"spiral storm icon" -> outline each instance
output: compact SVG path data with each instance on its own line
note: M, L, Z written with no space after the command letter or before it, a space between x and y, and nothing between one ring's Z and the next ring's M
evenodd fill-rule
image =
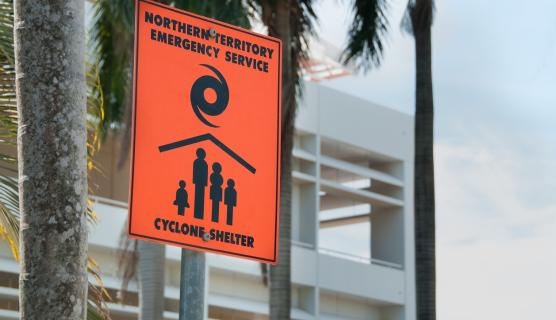
M192 107L197 117L206 125L212 127L217 128L218 126L207 120L206 116L217 116L224 112L229 102L229 92L227 82L219 71L215 68L207 64L200 64L212 71L218 78L210 75L206 75L199 78L195 81L191 89L190 98ZM216 98L214 102L208 102L205 96L205 91L208 89L212 89L216 94Z

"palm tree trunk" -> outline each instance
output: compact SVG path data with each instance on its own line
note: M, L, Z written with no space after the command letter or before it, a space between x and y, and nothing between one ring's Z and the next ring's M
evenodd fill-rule
M278 263L270 268L270 319L282 320L290 319L291 297L291 210L292 182L291 175L294 128L296 105L295 86L297 78L297 60L291 47L292 22L291 1L277 1L271 5L267 3L263 8L264 19L269 29L269 35L280 38L282 42L282 112L281 169L280 216Z
M281 183L279 239L278 264L270 268L270 319L290 319L291 293L291 199L292 193L291 164L291 152L293 144L293 129L288 132L282 134L282 153L290 153L289 157L282 155L281 166Z
M415 41L416 57L416 103L415 126L415 182L414 186L415 216L416 291L417 305L417 320L434 320L436 316L436 307L435 246L435 201L434 178L433 137L434 130L432 73L431 66L431 27L430 23L423 24L413 21L413 29ZM419 7L421 1L417 1L416 7ZM429 1L424 1L428 6Z
M140 309L139 320L162 320L164 309L164 293L165 279L164 275L165 261L165 249L164 245L143 241L138 241L138 260L139 304Z
M84 8L84 1L74 0L53 0L47 1L15 0L15 49L17 100L19 116L18 148L21 225L21 242L20 305L21 319L85 319L87 303L87 272L86 268L87 250L86 204L87 194L86 149L86 106Z

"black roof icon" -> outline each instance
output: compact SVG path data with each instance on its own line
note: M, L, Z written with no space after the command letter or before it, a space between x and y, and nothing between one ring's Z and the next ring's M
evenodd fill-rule
M211 134L205 134L178 141L160 146L159 147L159 152L164 152L169 151L174 149L191 145L202 142L207 140L212 142L226 153L249 171L255 175L256 170L255 168L231 149Z

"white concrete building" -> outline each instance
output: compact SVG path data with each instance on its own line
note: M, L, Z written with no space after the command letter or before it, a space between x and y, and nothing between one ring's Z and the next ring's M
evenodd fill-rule
M306 83L305 95L298 112L294 154L292 277L292 317L296 319L415 319L413 215L413 117L391 110L314 83ZM97 157L103 173L94 175L93 183L99 185L96 208L100 221L90 232L90 253L100 265L105 285L113 296L121 286L116 253L127 215L128 168L117 170L116 143L110 140ZM266 319L268 312L268 289L263 285L260 265L255 262L208 254L207 306L210 319ZM17 306L18 266L5 242L0 242L0 319L18 319ZM180 248L166 247L166 319L178 319ZM125 304L109 303L113 319L137 319L137 283L131 282Z

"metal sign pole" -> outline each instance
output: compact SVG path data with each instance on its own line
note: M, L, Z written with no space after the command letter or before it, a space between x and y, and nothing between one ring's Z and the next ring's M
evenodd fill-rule
M179 310L179 320L204 320L205 304L204 306L205 288L205 266L206 262L205 257L205 253L198 251L183 249L182 248L181 263L180 295Z

